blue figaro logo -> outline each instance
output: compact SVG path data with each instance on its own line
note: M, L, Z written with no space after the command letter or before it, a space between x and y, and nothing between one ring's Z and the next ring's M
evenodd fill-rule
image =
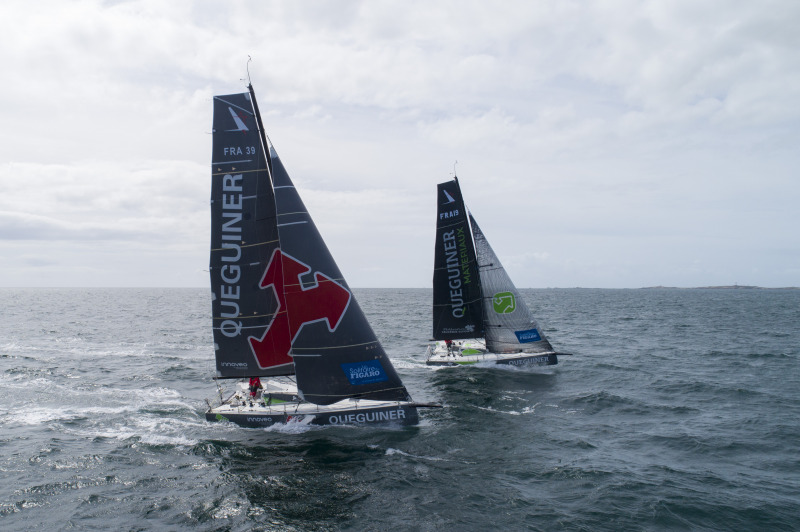
M351 385L361 385L387 381L388 377L383 368L379 360L372 360L363 362L340 364L347 377Z
M515 331L515 335L516 335L520 343L526 343L540 341L541 337L537 329L534 328L529 330L521 331Z

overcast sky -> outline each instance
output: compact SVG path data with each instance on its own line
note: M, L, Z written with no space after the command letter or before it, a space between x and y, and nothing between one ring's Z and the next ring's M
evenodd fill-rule
M0 2L0 286L209 286L208 266L212 95L245 91L247 57L266 129L348 282L355 287L429 287L432 275L437 183L451 178L455 161L466 202L518 287L620 287L746 284L775 287L800 284L800 1L605 1L525 0L517 2L454 1L76 1Z

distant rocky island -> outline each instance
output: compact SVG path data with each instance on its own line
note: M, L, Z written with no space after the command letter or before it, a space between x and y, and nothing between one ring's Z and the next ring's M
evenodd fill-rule
M736 284L734 285L711 286L697 287L678 287L662 286L642 287L642 289L732 289L755 290L779 290L794 289L792 290L800 289L800 287L763 287L747 285L740 285Z

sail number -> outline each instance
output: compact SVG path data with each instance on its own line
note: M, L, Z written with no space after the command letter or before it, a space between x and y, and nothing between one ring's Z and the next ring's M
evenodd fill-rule
M224 155L228 156L231 155L255 155L257 152L255 146L245 146L243 150L241 146L230 146L228 147L224 147Z

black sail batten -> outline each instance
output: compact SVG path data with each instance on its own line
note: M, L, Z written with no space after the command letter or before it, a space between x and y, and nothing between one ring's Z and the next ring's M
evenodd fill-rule
M281 250L285 303L288 310L286 326L292 337L292 354L296 368L298 391L304 400L320 405L331 404L346 398L360 398L376 400L410 400L410 397L323 240L277 153L271 145L270 150Z
M212 165L210 275L212 294L213 333L215 348L217 377L222 378L237 378L255 376L291 375L295 372L291 359L276 357L263 348L256 354L251 339L261 337L279 314L278 298L265 296L260 286L266 267L279 244L274 195L269 173L268 159L259 134L258 119L250 92L214 97Z
M455 179L438 185L437 202L437 217L433 285L433 338L440 340L448 340L483 337L483 317L480 281L475 250L466 210L458 181Z

